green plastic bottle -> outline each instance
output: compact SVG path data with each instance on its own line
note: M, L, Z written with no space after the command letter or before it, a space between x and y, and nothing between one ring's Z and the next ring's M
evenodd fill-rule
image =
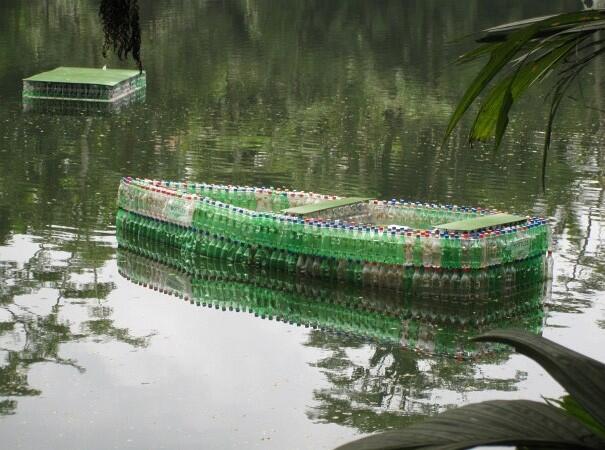
M451 255L450 264L452 268L461 268L461 251L462 253L460 238L460 234L455 234L450 240Z
M288 272L293 273L296 271L297 263L298 258L296 254L292 252L287 252L286 261L286 265Z

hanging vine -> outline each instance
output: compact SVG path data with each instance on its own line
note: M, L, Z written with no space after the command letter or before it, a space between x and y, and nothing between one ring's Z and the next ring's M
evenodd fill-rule
M116 54L120 60L125 60L131 54L141 72L143 68L140 54L141 40L141 33L139 21L139 9L138 0L101 0L99 14L102 24L104 36L103 51L103 56L106 57L110 51Z

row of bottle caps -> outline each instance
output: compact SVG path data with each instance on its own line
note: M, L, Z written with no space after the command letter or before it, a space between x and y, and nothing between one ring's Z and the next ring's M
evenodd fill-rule
M214 204L218 207L234 208L238 210L244 209L233 206L227 199L234 200L238 192L244 192L254 194L259 200L273 195L300 198L298 202L289 204L289 206L299 206L309 204L318 203L325 200L340 199L341 197L301 191L288 191L272 188L260 188L243 186L219 185L196 183L161 181L124 177L121 183L132 184L145 190L163 195L167 199L178 197L186 200L199 201L205 199L212 201L211 196L203 195L213 191L225 193L224 202L215 200ZM390 200L371 200L365 205L369 206L370 211L382 211L376 214L380 219L389 218L389 212L396 212L399 207L407 208L412 210L443 211L458 212L466 215L471 214L478 216L495 214L500 211L476 207L467 207L447 204L443 205L394 199ZM547 223L544 218L528 217L528 222L536 222ZM490 227L490 230L510 229L516 226L501 227L503 226ZM328 221L316 220L328 225L334 225ZM278 218L289 217L291 216L277 214ZM410 227L402 226L394 228L410 229Z
M225 199L235 197L239 194L253 194L259 199L269 196L287 197L291 207L320 203L324 201L342 199L340 196L301 191L288 190L271 187L256 187L185 182L165 181L128 177L124 177L122 182L133 183L142 186L155 188L168 195L176 195L182 197L192 196L191 198L198 200L213 192L223 195ZM440 204L400 199L393 199L389 200L372 200L371 203L378 206L398 206L416 209L448 210L453 212L472 213L479 215L487 215L494 214L500 211L486 208L461 206L450 204Z

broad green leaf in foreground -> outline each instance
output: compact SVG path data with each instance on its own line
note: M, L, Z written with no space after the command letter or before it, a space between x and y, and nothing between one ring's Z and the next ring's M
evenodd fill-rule
M477 341L499 342L513 346L517 351L531 358L542 366L556 381L560 383L575 400L581 406L601 425L605 425L605 364L566 348L547 339L526 332L514 330L498 330L473 338Z
M336 450L395 450L399 449L454 450L470 448L481 445L505 445L546 446L550 448L597 449L605 448L605 442L582 423L555 407L541 403L523 400L513 401L491 401L474 404L454 409L403 429L385 432L364 438L341 446Z

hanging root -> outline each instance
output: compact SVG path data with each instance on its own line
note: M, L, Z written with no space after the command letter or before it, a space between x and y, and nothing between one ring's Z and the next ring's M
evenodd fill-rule
M140 55L141 37L141 33L139 21L139 11L138 0L101 0L99 14L102 24L104 36L103 51L103 56L106 57L109 51L113 51L121 61L127 59L130 52L140 71L143 69Z

